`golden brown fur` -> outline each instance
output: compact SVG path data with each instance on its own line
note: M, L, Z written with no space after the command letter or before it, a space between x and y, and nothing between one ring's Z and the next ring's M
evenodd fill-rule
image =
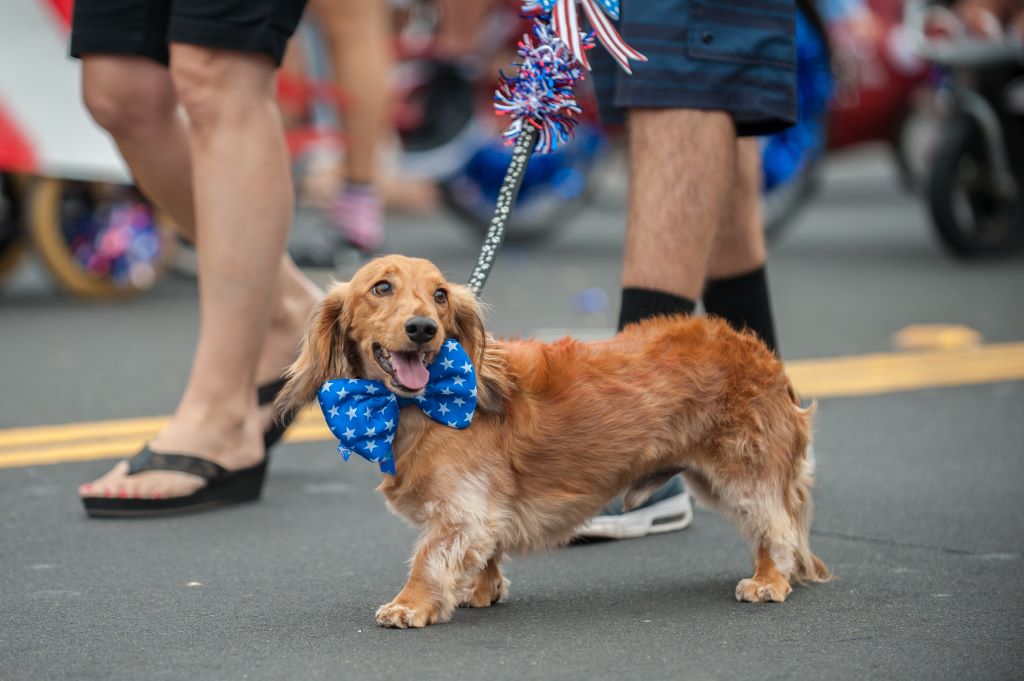
M403 323L412 315L435 319L441 331L423 350L435 353L446 336L459 339L477 367L480 402L472 427L459 431L434 423L413 407L404 408L394 446L398 475L385 478L380 487L392 509L422 529L408 582L396 598L376 612L379 625L394 627L418 627L449 619L458 604L485 607L505 596L508 587L499 566L504 553L559 545L617 494L627 492L627 503L640 503L668 474L681 469L696 497L734 522L751 545L756 574L737 585L736 599L754 602L785 600L792 582L824 581L830 574L809 549L811 471L806 460L811 414L801 407L779 361L751 334L736 333L720 319L664 317L634 325L608 341L587 343L566 339L550 344L531 341L497 342L485 334L479 305L468 288L448 283L431 262L392 255L370 262L347 283L336 285L318 307L278 408L287 412L311 399L324 379L349 376L387 381L388 376L372 357L373 342L398 351L408 345ZM374 295L374 284L386 280L393 286L390 296ZM432 298L439 287L449 293L445 305Z

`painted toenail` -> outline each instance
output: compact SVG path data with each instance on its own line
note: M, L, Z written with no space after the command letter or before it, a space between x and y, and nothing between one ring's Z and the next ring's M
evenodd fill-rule
M93 487L92 483L83 483L85 484L81 485L81 489L85 490L89 490Z
M118 493L118 497L122 499L127 498L128 498L128 495L126 491L123 490Z

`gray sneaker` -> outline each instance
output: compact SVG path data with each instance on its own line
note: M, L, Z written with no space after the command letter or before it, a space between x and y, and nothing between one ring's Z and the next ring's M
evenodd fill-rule
M622 513L622 498L617 498L602 510L601 514L593 518L576 530L575 537L587 539L592 538L615 539L637 538L653 534L685 529L692 523L693 512L691 499L679 476L675 476L658 490L641 506L628 512Z

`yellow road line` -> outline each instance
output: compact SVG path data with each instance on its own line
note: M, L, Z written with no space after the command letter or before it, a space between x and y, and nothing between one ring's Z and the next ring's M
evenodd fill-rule
M801 395L819 398L871 395L920 389L974 384L1013 380L1024 380L1024 343L1019 342L925 352L888 353L828 359L794 361L787 364L787 371Z
M70 442L96 438L103 438L136 435L146 438L151 437L166 425L170 417L149 417L145 418L113 420L0 430L0 451L15 447L28 447L51 444L58 442ZM323 420L320 414L312 408L307 408L301 412L295 425Z
M917 352L884 353L824 359L796 360L787 363L787 371L800 394L805 397L824 398L873 395L912 390L1024 379L1024 342L1017 342ZM123 457L136 451L165 425L168 417L151 417L0 430L0 469L6 468ZM317 408L312 406L302 412L285 437L286 442L326 441L332 439Z

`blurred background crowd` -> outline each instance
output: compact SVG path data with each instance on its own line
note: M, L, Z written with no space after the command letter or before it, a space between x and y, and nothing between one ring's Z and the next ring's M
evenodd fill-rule
M335 269L387 249L387 215L425 216L447 210L466 228L466 239L478 240L486 227L509 156L491 106L499 69L507 68L524 25L515 3L502 0L313 0L286 56L277 87L301 210L288 249L301 266ZM800 0L797 25L800 125L761 142L768 240L777 240L816 191L823 157L845 148L871 144L887 149L904 187L927 205L935 236L954 258L982 257L1009 252L1021 245L1024 219L1020 188L1024 156L1024 90L1021 3L1011 0L969 0L953 5L895 0ZM9 56L0 68L0 282L16 273L27 251L34 250L56 284L78 295L105 297L147 290L170 270L192 273L190 244L172 237L165 220L133 186L115 151L79 103L78 67L65 55L72 0L35 0L5 5L0 22L0 43ZM589 103L573 142L531 160L508 238L531 246L544 243L587 203L623 199L620 132L600 125Z

